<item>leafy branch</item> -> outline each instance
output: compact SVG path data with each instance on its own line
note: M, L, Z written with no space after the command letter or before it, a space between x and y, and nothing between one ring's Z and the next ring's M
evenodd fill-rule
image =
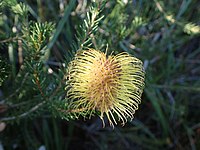
M102 2L94 3L93 4L89 9L89 12L86 13L86 17L83 22L83 23L80 27L80 32L79 30L77 34L78 46L79 50L80 50L86 47L90 47L90 46L95 43L92 43L92 39L94 39L95 32L99 29L98 28L100 21L104 18L103 14L102 17L100 14L105 5L105 1Z
M42 102L38 104L33 107L28 111L27 112L20 114L22 115L14 116L10 117L0 118L0 122L7 121L9 121L19 119L26 117L32 113L38 110L41 106L45 104L45 101L42 101Z

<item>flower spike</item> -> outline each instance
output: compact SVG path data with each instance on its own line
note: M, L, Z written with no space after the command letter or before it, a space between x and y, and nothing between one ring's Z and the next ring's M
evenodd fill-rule
M117 123L116 118L124 125L127 121L128 118L133 119L133 115L138 108L138 106L141 102L141 96L143 91L144 85L144 79L145 73L143 67L143 63L138 59L129 55L129 54L124 52L119 54L115 56L112 55L108 56L104 53L94 49L89 49L87 50L79 51L76 55L74 60L70 62L68 69L68 77L66 89L68 90L67 97L72 100L71 107L73 109L80 109L86 112L91 114L95 111L99 111L99 116L104 123L104 115L106 116L111 126Z

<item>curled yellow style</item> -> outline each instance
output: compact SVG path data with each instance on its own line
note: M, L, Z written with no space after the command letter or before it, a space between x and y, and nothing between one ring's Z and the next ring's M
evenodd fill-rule
M70 62L68 69L68 77L66 89L68 90L67 94L67 98L72 100L71 109L77 109L81 111L90 112L91 114L95 111L99 111L99 115L102 120L104 126L104 121L103 116L106 115L111 126L112 125L117 124L118 119L123 125L127 122L127 118L133 119L133 115L138 108L138 106L141 102L141 95L143 91L144 85L144 79L145 73L143 69L143 63L138 59L129 55L129 54L124 52L119 54L115 56L111 55L107 57L105 53L94 49L87 49L89 50L84 50L77 53L73 61Z

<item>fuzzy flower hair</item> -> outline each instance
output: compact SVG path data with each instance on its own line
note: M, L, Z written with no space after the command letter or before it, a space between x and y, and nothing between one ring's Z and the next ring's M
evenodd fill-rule
M121 53L115 56L112 55L108 56L104 53L94 49L88 49L77 53L74 60L70 62L68 69L68 77L66 89L68 90L67 95L68 99L72 100L71 109L77 109L84 112L88 112L91 114L95 111L97 111L104 125L104 121L103 117L106 115L110 125L118 124L116 120L120 121L124 125L128 118L133 119L133 115L138 108L138 106L141 102L141 96L143 91L144 85L144 78L145 74L142 62L138 59L129 55L128 53Z

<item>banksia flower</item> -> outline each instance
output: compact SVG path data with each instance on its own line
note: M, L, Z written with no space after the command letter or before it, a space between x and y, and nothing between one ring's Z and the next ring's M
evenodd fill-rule
M75 59L69 64L68 71L68 77L66 89L68 90L67 95L68 99L72 100L70 107L75 110L78 110L82 112L86 112L91 114L95 111L99 112L99 115L102 120L104 125L103 116L106 115L111 126L112 125L117 124L116 118L117 119L124 124L128 118L133 119L133 115L138 108L138 106L141 102L141 95L143 91L144 85L144 74L143 65L141 61L135 57L131 57L128 53L121 53L115 56L111 55L107 57L105 53L92 49L88 49L90 50L79 51L75 57Z

